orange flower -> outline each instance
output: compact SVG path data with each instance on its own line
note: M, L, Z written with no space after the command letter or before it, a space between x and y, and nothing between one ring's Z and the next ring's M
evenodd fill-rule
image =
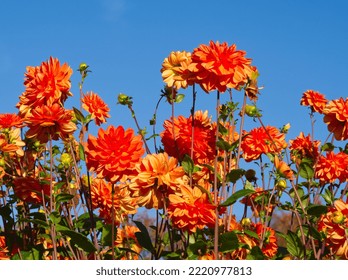
M261 223L257 223L252 226L253 230L254 231L258 234L260 243L262 240L262 245L261 249L264 255L269 258L273 258L276 255L278 248L276 236L274 229L270 228L271 227L266 227L262 224ZM261 245L261 243L258 244Z
M310 106L312 112L317 112L321 114L322 114L325 107L328 101L325 97L325 95L324 95L319 92L311 90L306 90L308 91L304 92L300 102L300 105L306 106Z
M245 135L242 140L241 147L243 151L243 155L244 159L248 162L258 159L262 154L271 153L278 153L288 145L285 141L285 134L281 133L277 128L270 126L266 126L265 128L261 127L252 129L249 133L245 133Z
M112 183L106 181L103 179L96 178L92 180L91 187L91 195L93 207L99 208L99 215L106 223L111 224L112 222ZM135 214L137 207L136 199L135 199L130 196L130 192L127 186L123 184L121 184L114 187L114 220L116 225L120 224L128 214Z
M150 154L143 158L141 162L136 165L135 170L137 175L131 179L131 183L129 186L132 191L132 197L136 197L139 206L144 206L149 209L152 208L159 209L163 208L163 204L165 199L169 193L176 189L177 185L176 180L183 177L185 173L182 167L177 165L178 163L176 158L169 158L167 153L160 153L158 154Z
M67 98L73 94L69 91L71 86L70 77L72 74L72 69L65 63L61 66L58 59L50 57L50 58L47 62L43 62L40 66L33 67L29 66L25 75L25 80L24 84L26 89L20 97L20 101L16 105L20 112L20 116L24 117L30 110L43 105L51 105L55 103L62 104Z
M321 216L318 223L318 230L324 233L326 238L326 245L331 251L333 255L346 260L348 259L348 205L341 200L337 200L334 202L334 206L329 208L327 213Z
M266 211L269 213L271 213L275 206L269 203L269 198L270 192L260 187L256 187L258 188L255 188L255 193L253 193L247 196L243 197L240 201L240 203L250 206L256 217L259 217L261 211Z
M315 161L319 155L319 147L321 142L316 140L312 141L310 136L309 134L305 137L302 131L299 136L293 140L289 141L290 145L289 147L291 155L292 160L295 162L300 161L304 158L309 158L314 160Z
M6 245L5 238L5 236L0 236L0 260L9 260L10 258L8 249Z
M164 123L164 131L160 134L164 150L170 155L182 160L185 154L191 155L192 129L192 117L187 118L180 116L171 120L166 120ZM203 162L207 160L211 160L214 158L215 148L215 131L207 112L197 111L194 115L194 121L193 160L196 163Z
M315 177L324 183L333 182L337 179L341 182L347 181L348 179L347 175L348 175L347 167L348 165L348 155L343 152L336 154L332 151L326 153L326 156L321 155L318 160L316 167Z
M60 139L67 140L73 132L77 129L76 125L72 121L72 116L71 111L67 111L57 103L50 105L43 105L32 110L30 114L24 119L29 128L26 134L26 138L34 138L38 139L42 143L47 143L49 139L56 140Z
M104 178L114 183L119 180L125 175L128 175L134 172L135 165L139 162L141 157L144 153L142 139L140 135L134 136L134 131L130 127L126 130L121 126L115 127L110 125L106 130L106 131L101 128L99 129L97 138L91 135L88 138L86 150L86 155L87 167L91 170L95 171L100 178Z
M9 156L13 156L15 155L19 156L23 156L24 152L22 148L25 144L21 139L21 132L19 128L9 130L7 133L0 133L0 151L1 151L5 153L9 153Z
M245 58L245 51L236 51L236 45L228 46L227 43L222 43L210 41L209 45L201 45L192 52L192 62L189 68L193 73L195 82L201 86L204 91L209 92L213 90L217 90L221 92L225 92L227 88L233 88L238 89L247 83L251 75L255 70L255 68L251 67L251 59Z
M188 68L191 62L191 53L184 51L179 51L175 52L171 52L169 56L165 58L163 62L161 71L163 80L169 88L173 87L177 90L181 88L187 88L188 84L193 84L189 82L190 74Z
M15 195L21 200L28 203L41 204L43 203L43 196L45 196L49 197L50 195L50 186L49 181L45 180L48 178L42 178L42 180L37 179L33 177L15 177L13 181Z
M253 238L244 233L240 232L237 232L238 243L240 244L239 248L236 249L226 255L226 259L239 260L245 260L253 247L257 246L257 241L256 243L255 238Z
M324 121L328 126L328 130L333 133L336 140L348 140L348 97L344 100L342 97L339 99L330 101L327 105L324 110Z
M12 114L6 113L4 114L0 114L0 129L5 129L14 127L19 128L23 127L24 126L23 119L16 114Z
M215 212L216 206L211 203L206 193L202 193L201 190L195 187L191 188L184 184L180 186L180 191L174 194L170 194L169 197L168 215L172 222L174 227L192 233L196 232L197 229L203 229L205 226L210 228L214 227L216 218Z
M95 121L96 125L100 126L101 124L106 122L106 118L110 117L109 113L108 113L110 110L106 103L100 98L98 94L91 92L87 92L83 97L81 100L82 104L82 106L85 110L91 114L91 118Z
M274 160L274 165L277 171L280 176L286 178L290 180L294 180L294 174L292 170L290 168L288 164L283 161L280 161L277 155L275 155Z
M139 255L142 250L142 248L138 242L135 233L140 231L137 227L133 226L128 226L128 225L123 228L118 228L115 242L115 246L119 248L126 248L131 250L136 253L135 254L129 251L125 251L125 252L120 258L120 259L125 260L135 260L139 259Z

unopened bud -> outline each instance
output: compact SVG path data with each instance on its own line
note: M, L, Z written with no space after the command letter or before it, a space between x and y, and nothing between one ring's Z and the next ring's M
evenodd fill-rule
M342 212L340 211L335 211L332 216L332 222L336 224L341 224L344 220L345 218Z
M127 94L120 93L118 96L118 104L125 105L131 105L132 103L131 99L133 98L126 95Z

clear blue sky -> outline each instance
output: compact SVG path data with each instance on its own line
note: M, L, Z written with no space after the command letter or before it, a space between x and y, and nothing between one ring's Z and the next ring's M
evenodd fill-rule
M259 83L265 87L258 103L264 114L264 123L279 127L288 122L292 125L291 136L297 136L301 129L309 133L310 125L306 108L299 106L299 100L304 90L313 89L322 92L330 99L347 96L348 58L348 1L299 0L283 1L276 0L262 1L258 0L238 1L234 0L196 1L93 0L29 1L2 0L0 6L0 18L1 34L0 47L1 113L14 112L18 97L22 92L25 67L38 65L52 56L68 64L76 71L80 62L85 62L90 65L92 71L85 84L85 90L97 92L110 105L112 117L110 123L115 125L134 126L127 109L116 105L117 94L121 92L133 96L135 109L142 126L147 126L150 131L148 120L152 117L153 109L163 86L160 70L163 59L172 51L181 50L191 51L200 44L208 44L210 40L237 44L238 49L245 50L261 74ZM210 110L214 116L214 97L199 91L197 108ZM77 106L79 73L75 71L72 80L74 96L68 104ZM177 108L177 112L188 116L190 105L189 98ZM169 117L169 106L162 104L159 114L161 119Z

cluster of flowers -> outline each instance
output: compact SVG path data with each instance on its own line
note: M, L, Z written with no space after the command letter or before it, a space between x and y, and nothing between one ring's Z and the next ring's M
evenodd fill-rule
M282 192L287 192L299 205L290 209L297 214L299 224L307 224L314 227L320 235L312 249L315 257L339 258L348 259L348 203L343 200L346 196L348 176L348 161L347 146L336 152L333 144L324 146L321 142L301 132L299 136L287 142L286 135L289 124L280 129L261 123L259 110L254 106L244 103L240 113L240 117L250 116L260 121L260 126L247 131L237 131L233 105L227 114L213 122L207 111L198 110L187 116L174 116L163 122L163 131L159 134L163 149L152 154L149 150L141 130L137 135L132 128L109 125L104 129L102 125L110 118L108 105L94 92L83 93L81 84L81 106L88 114L87 118L77 109L65 109L64 102L72 95L70 79L73 71L67 64L61 65L58 59L52 58L36 67L28 67L25 76L25 90L19 98L17 114L0 114L0 178L1 182L0 207L4 209L15 203L21 218L19 222L29 227L17 237L23 240L18 244L8 236L17 224L3 214L4 232L0 232L0 259L6 259L27 248L30 244L43 246L46 251L44 258L79 258L80 243L74 250L64 235L74 236L68 229L79 234L84 231L76 226L79 208L88 210L91 225L96 220L103 225L95 228L103 232L111 226L117 233L111 245L112 249L119 248L119 259L138 258L144 246L157 258L165 257L166 246L170 247L171 253L180 252L179 257L187 258L191 235L196 242L204 240L204 246L194 254L200 259L245 259L258 252L266 259L277 258L279 244L275 231L270 225L270 218L276 208L282 206L280 199ZM207 45L201 45L192 52L181 51L173 52L163 61L161 72L166 86L164 94L173 107L179 90L198 84L205 93L239 91L243 90L246 98L255 103L260 92L257 84L258 70L237 46L212 41ZM348 98L328 101L323 94L309 89L302 96L301 105L310 107L311 114L320 113L336 141L348 140ZM131 224L131 219L140 209L156 209L165 223L157 224L154 249L139 239L143 234L143 229ZM304 201L297 190L305 185L319 205L318 195L325 189L332 195L346 182L340 199L326 200L328 206L323 213L308 221ZM270 159L274 187L258 186L255 171L241 169L240 159L244 159L245 164L260 161L261 169L265 168L261 160L265 155ZM237 222L232 206L235 202L237 181L241 181L244 190L248 190L241 201L246 210L242 220ZM110 247L100 249L101 239L94 242L97 253L89 254L88 259L109 251ZM91 120L100 127L96 136L89 134L84 140ZM131 98L121 94L118 101L132 110ZM88 72L86 64L80 70L84 79ZM51 142L61 140L62 145L53 149ZM164 231L168 232L170 242L164 245ZM97 238L98 234L87 231L86 235ZM44 213L43 221L38 222L38 213ZM57 248L69 248L69 254L62 250L57 253ZM43 233L40 228L45 221L48 225ZM218 105L221 116L226 106ZM84 175L81 166L85 162L87 171ZM287 150L290 155L289 164L285 161ZM79 140L74 136L80 126ZM62 239L55 242L57 231ZM247 209L251 209L251 216L247 217ZM300 176L307 181L301 185ZM181 237L176 242L175 234ZM306 240L301 245L308 246Z

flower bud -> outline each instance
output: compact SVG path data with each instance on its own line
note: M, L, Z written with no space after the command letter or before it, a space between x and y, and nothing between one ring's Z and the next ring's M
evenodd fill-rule
M276 184L276 188L280 191L282 191L287 187L286 180L282 179L281 179L277 181Z
M81 63L79 66L79 67L78 71L82 72L86 70L89 66L85 63Z
M132 105L132 100L131 102L132 97L127 96L126 94L120 93L118 96L118 104L125 105Z
M335 211L332 215L332 222L336 224L341 224L345 219L345 218L342 212L340 211Z
M243 218L241 221L241 225L244 227L249 227L251 224L251 219L249 218Z
M249 117L253 117L257 116L258 111L256 106L252 105L246 104L245 108L245 112Z
M61 163L66 167L67 167L71 164L72 160L71 156L69 156L71 155L67 153L63 153L61 156Z

